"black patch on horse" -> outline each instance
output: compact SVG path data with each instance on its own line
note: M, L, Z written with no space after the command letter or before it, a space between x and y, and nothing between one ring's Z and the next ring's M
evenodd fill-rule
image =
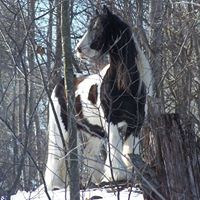
M58 99L59 104L61 108L61 116L60 116L64 125L65 129L68 130L68 126L67 113L66 96L64 84L64 79L63 77L57 85L56 84L55 91L55 95Z
M83 119L83 116L82 107L80 95L79 95L75 97L75 103L76 113L77 113L79 118L82 119Z
M94 124L89 123L87 119L84 119L79 122L77 122L77 127L82 130L83 130L88 133L92 136L99 137L99 138L103 138L107 135L106 134L103 128L97 125L92 125Z
M90 100L93 105L94 103L94 106L97 102L98 94L97 90L98 88L97 84L95 84L91 86L89 92L88 96L88 100Z

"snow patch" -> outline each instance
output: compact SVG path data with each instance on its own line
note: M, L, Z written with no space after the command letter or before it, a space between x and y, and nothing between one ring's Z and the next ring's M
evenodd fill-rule
M106 189L96 188L98 189L93 189L81 190L80 193L80 199L83 200L87 200L92 199L95 197L99 199L115 200L119 199L117 197L117 191L115 194L113 191L109 191ZM43 186L40 186L39 188L32 192L19 191L14 195L11 198L11 200L48 200L48 198L44 191L44 190ZM126 200L130 199L139 200L144 200L143 196L141 193L141 191L133 187L131 191L128 191L128 189L123 189L125 190L120 191L120 200ZM61 190L52 191L48 191L48 193L51 198L51 200L62 200L64 199L69 200L69 190L65 189L61 189Z

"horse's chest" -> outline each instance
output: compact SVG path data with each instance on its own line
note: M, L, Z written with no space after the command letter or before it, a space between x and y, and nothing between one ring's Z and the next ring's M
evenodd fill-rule
M140 120L140 115L143 116L144 114L145 95L142 95L145 93L145 89L146 88L142 87L140 93L138 93L138 84L135 83L123 90L118 88L117 81L114 79L110 79L108 82L105 78L101 84L100 93L100 100L102 109L104 113L104 116L108 122L112 122L112 123L116 124L122 121L126 121L128 124L137 123L137 120Z
M117 122L121 121L120 117L123 115L124 109L128 109L127 106L132 104L130 96L126 91L119 90L116 85L115 82L107 82L109 83L103 82L100 89L100 96L101 106L104 112L104 115L107 120L108 121L112 121L117 123Z

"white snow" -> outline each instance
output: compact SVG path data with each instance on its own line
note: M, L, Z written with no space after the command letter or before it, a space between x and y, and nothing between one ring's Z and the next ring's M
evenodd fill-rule
M80 193L80 200L84 200L97 199L97 195L99 197L98 199L116 200L118 199L117 195L117 191L115 194L111 189L106 189L96 188L98 189L93 189L81 190ZM48 200L48 198L44 191L44 190L43 186L40 186L39 188L32 192L19 191L14 195L11 198L11 200ZM139 200L144 200L143 195L140 193L141 191L134 188L132 188L131 192L126 189L120 191L120 200L126 200L130 199ZM69 200L69 191L64 189L60 189L62 190L50 191L48 191L48 193L51 198L51 200Z

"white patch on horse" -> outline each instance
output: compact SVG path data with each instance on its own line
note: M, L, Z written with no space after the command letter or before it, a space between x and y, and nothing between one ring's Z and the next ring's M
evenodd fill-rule
M91 75L78 85L76 93L76 96L81 95L81 100L83 116L92 124L96 124L100 126L101 124L98 109L99 105L96 102L96 105L92 104L90 100L88 100L88 94L92 84L97 84L97 86L101 84L100 83L99 76L97 75Z
M123 141L121 133L120 134L119 129L120 127L128 125L124 122L121 122L116 125L115 125L111 123L107 124L106 128L109 138L109 142L107 146L107 158L105 164L104 171L104 177L103 181L113 180L114 177L114 179L115 181L120 180L127 180L130 171L127 171L127 167L124 162L124 155L122 154L123 150ZM112 178L112 173L113 171L113 176Z
M99 52L94 50L90 48L91 40L91 36L89 31L87 31L82 38L78 43L75 50L76 50L77 54L77 57L81 59L86 59L84 58L90 59L94 59L98 57L99 57Z
M99 99L100 93L100 86L102 82L102 79L109 67L109 65L108 65L102 69L99 74L94 74L89 76L83 81L79 84L75 93L76 96L80 95L81 97L81 103L83 108L82 111L85 119L86 118L91 124L96 125L94 124L101 126L101 128L104 123L103 121L102 123L103 115L104 117L103 112L100 106L100 97ZM97 100L96 105L92 104L90 100L88 100L88 94L92 84L93 85L96 84L97 86L97 96L98 96Z
M153 96L153 77L152 72L149 61L147 59L144 53L141 49L135 36L134 33L132 35L133 37L136 49L137 49L138 55L136 59L136 64L137 62L138 69L140 73L141 80L144 82L146 87L148 97L149 96Z
M87 138L85 143L81 141L77 142L81 145L81 144L85 146L85 148L81 150L84 152L80 153L79 151L79 155L82 155L82 158L80 163L83 165L82 168L83 169L81 179L82 179L81 182L83 185L87 185L89 182L90 180L92 183L96 183L99 184L101 180L102 176L102 168L104 165L104 159L103 161L100 157L100 152L102 148L103 142L103 140L102 140L97 137L91 137L90 134L86 133L87 132L82 132L83 136L84 136Z

